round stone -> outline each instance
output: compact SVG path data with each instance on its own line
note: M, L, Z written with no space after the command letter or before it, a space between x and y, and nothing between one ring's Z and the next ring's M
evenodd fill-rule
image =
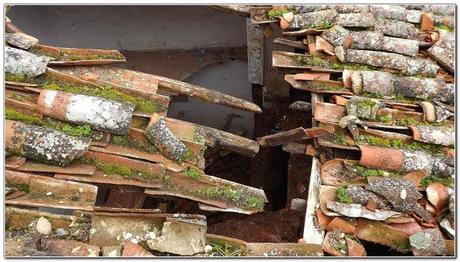
M44 235L47 235L51 233L52 229L51 223L45 218L44 217L40 217L37 222L36 227L37 232Z

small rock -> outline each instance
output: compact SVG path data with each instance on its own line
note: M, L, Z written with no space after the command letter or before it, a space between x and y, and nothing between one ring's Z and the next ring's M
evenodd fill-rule
M44 217L40 217L37 222L36 227L37 232L41 234L46 235L50 234L52 229L51 223L45 218Z
M439 211L446 207L448 204L448 194L447 187L439 183L434 183L430 185L426 188L426 192L428 200L435 208Z
M66 231L66 230L62 228L58 228L57 230L56 228L56 236L60 237L63 236L70 234Z
M208 245L206 245L204 249L205 253L210 253L212 250L213 249L212 246Z
M103 256L114 257L122 256L121 255L121 247L119 246L105 246L107 247L102 247L102 250Z

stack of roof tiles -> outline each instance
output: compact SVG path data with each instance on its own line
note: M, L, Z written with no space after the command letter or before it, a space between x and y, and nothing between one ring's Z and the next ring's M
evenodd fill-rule
M453 255L455 235L454 103L455 98L454 69L454 15L455 5L296 5L252 8L251 13L253 24L278 23L284 37L276 39L275 43L293 48L296 52L272 51L272 65L285 73L285 79L293 88L311 96L311 101L297 101L290 106L291 110L312 111L312 129L299 128L288 130L258 139L262 146L283 144L283 149L292 154L301 154L313 157L303 239L306 243L321 244L325 253L335 256L365 256L367 252L361 241L372 242L402 253L420 256L440 256Z
M156 92L163 90L196 98L205 101L254 112L262 112L258 106L250 102L194 85L163 77L119 68L112 65L126 62L125 56L115 50L65 48L39 44L39 40L21 31L7 17L6 26L5 75L5 90L6 210L6 256L150 256L154 255L219 256L262 255L279 246L279 250L293 250L292 254L321 254L321 248L294 244L284 247L270 243L249 243L206 233L206 216L193 214L198 209L208 212L231 212L252 214L263 211L267 199L263 190L204 174L206 147L215 147L251 156L258 152L259 146L255 141L216 129L166 117L170 98ZM146 195L161 200L157 209L142 208ZM192 214L171 214L175 206L185 205ZM97 191L102 187L110 189L106 200L99 198L104 194Z

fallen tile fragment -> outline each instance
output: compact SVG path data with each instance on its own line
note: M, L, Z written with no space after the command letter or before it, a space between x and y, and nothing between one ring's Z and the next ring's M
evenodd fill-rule
M204 249L206 241L206 222L196 220L182 219L169 219L169 217L163 225L160 236L147 241L148 246L153 250L171 253L179 255L190 256L195 254L204 252Z
M386 178L382 178L370 182L364 187L368 190L378 194L388 200L396 211L405 212L410 212L415 210L415 206L417 202L422 196L416 189L415 185L412 181L403 179Z
M444 239L441 233L438 229L425 229L425 230L418 232L414 234L409 237L412 250L415 256L441 256L447 254L447 250Z
M25 75L28 77L34 77L45 73L48 64L51 58L43 56L38 56L26 51L6 46L5 49L5 63L4 68L5 72L13 74Z
M45 89L41 92L37 103L39 112L50 117L77 124L88 124L95 129L100 131L112 133L118 135L123 135L127 134L135 106L130 103L123 103L107 99L97 97L75 94L59 91Z
M35 45L40 41L36 38L21 32L17 32L19 33L6 33L5 36L5 41L10 45L26 50Z
M179 160L183 158L187 153L187 148L174 134L167 126L164 119L156 114L154 114L151 118L149 125L145 131L148 139L166 156L171 159L175 160Z
M122 250L121 246L104 246L106 247L102 247L102 256L113 257L120 257L121 255L121 250Z
M69 165L74 160L85 154L89 147L91 141L87 138L81 137L75 137L47 128L26 124L19 122L7 120L5 128L5 139L6 143L5 147L7 152L21 154L27 158L33 159L39 161L43 161L63 166Z
M133 243L134 242L128 241L123 247L122 257L149 257L153 256L151 253L144 249L141 245Z
M80 256L88 257L99 256L100 248L96 246L91 245L81 242L73 240L55 239L49 239L43 238L41 241L41 249L49 256L77 256L82 257Z

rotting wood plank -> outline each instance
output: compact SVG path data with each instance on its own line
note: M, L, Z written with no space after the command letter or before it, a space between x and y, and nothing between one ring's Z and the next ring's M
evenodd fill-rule
M253 23L251 19L246 19L247 45L248 69L248 78L249 82L254 84L263 85L263 67L264 59L263 55L264 51L264 37L262 29L259 25Z

